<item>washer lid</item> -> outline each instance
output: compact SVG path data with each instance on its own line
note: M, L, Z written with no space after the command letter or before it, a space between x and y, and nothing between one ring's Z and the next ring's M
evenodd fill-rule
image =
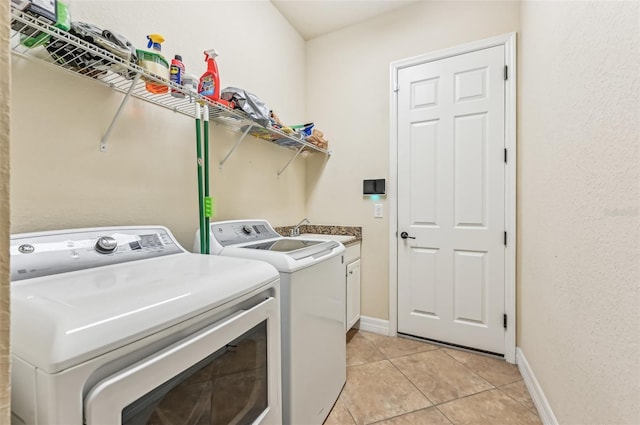
M41 277L11 283L11 349L14 354L49 373L55 373L132 342L232 301L245 294L274 282L279 276L277 271L267 263L242 259L182 253L168 256Z
M248 258L265 261L272 265L282 273L291 273L317 264L344 253L345 249L341 243L333 241L310 240L287 238L279 238L258 243L244 244L229 246L222 249L219 255L233 257ZM304 247L294 250L275 250L269 249L272 244L281 242L290 247L290 243L301 242Z
M301 252L299 251L304 250L303 256L307 256L339 246L336 242L329 242L318 240L290 239L291 238L280 238L264 242L242 245L242 248L263 250L283 253L288 254L296 258L295 254Z

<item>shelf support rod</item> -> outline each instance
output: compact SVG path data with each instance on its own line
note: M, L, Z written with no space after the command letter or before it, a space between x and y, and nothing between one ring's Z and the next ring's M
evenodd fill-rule
M299 149L296 152L289 160L284 166L281 170L280 169L277 174L279 177L290 164L302 151L305 147L305 145L301 145Z
M101 140L100 147L100 152L105 152L107 149L107 141L121 113L132 94L138 81L139 81L141 74L136 72L136 75L119 107L108 128Z
M223 167L223 165L232 154L235 150L248 134L251 129L253 128L253 124L249 124L247 128L243 133L241 137L236 141L234 145L224 158L220 161L219 166L220 171Z

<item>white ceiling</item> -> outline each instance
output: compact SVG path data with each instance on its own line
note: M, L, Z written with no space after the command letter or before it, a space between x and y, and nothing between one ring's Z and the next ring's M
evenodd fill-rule
M306 40L341 29L372 18L397 8L402 7L420 0L270 0L274 5L299 33Z

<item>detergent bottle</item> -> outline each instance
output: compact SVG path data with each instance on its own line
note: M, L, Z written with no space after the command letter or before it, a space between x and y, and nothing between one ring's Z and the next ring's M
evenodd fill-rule
M168 80L169 72L169 64L161 53L161 44L165 41L162 35L158 34L151 34L147 36L148 42L147 48L152 49L152 51L136 50L138 58L138 64L149 73L161 80ZM148 78L142 77L145 82L145 89L151 93L160 94L168 92L168 86Z
M208 98L213 101L224 105L233 109L233 104L224 100L220 99L220 82L218 69L215 59L218 55L217 51L215 49L211 49L204 51L205 61L208 65L207 71L201 76L198 89L198 93L203 96Z
M71 18L69 13L68 0L57 0L56 5L56 12L57 20L54 26L66 32L68 32L71 26ZM21 34L21 43L29 48L32 48L44 45L48 43L50 39L50 35L42 32L37 32L28 36Z

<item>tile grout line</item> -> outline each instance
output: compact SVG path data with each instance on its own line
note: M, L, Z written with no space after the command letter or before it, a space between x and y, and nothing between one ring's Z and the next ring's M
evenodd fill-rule
M497 386L485 378L475 371L470 367L456 359L444 350L443 350L447 355L455 361L460 364L467 369L478 376L493 387L492 389L497 389L503 394L512 399L527 410L532 412L539 416L539 414L537 411L533 411L525 405L508 394L500 389L500 388L505 386L510 385L523 380L521 375L521 379L508 383ZM484 390L482 391L475 394L478 394L490 390ZM469 396L464 396L464 398ZM439 404L444 404L443 402Z
M501 386L496 388L497 389L502 393L516 402L525 408L525 409L534 413L539 417L541 416L535 407L535 404L533 405L534 407L533 409L529 408L528 406L516 399L514 397L502 390L502 387L510 385L520 381L516 381L516 382L508 384L505 384ZM530 395L529 393L529 397L531 397ZM528 394L528 389L527 392Z
M460 400L478 395L487 392L498 389L496 387L484 390L471 394L466 395L453 399L449 400L436 404L434 404L434 407L438 407L448 403Z
M359 333L357 334L359 334L366 340L369 345L385 359L386 359L386 355L380 351L374 343L368 339L363 335ZM366 364L370 364L380 360L372 360L374 361L369 361L355 365L353 365L347 366L347 368L355 366L358 366Z
M487 389L460 397L459 397L439 403L435 403L414 384L412 380L401 371L396 366L390 359L388 359L391 364L404 376L411 382L413 386L431 402L432 402L432 407L437 407L447 403L473 396L489 391L499 388L494 385L490 382L485 379L470 368L465 365L454 358L450 355L442 348L438 348L438 349L430 351L442 350L446 355L478 377L479 377L493 387L488 389Z
M516 402L517 405L534 414L539 418L540 416L538 412L529 408L523 403L517 400L501 388L523 381L522 377L516 381L505 383L499 386L494 384L485 378L469 366L455 358L444 349L448 347L438 347L428 350L415 352L394 357L390 357L378 348L377 344L368 338L364 334L360 334L377 353L382 355L383 359L371 361L355 365L348 366L347 369L353 367L367 365L385 360L389 362L411 385L431 403L431 406L424 407L420 409L411 410L400 414L377 420L373 422L366 422L367 425L378 424L382 422L414 413L423 410L434 408L451 424L454 425L456 423L439 408L445 404L471 397L494 390L498 390L503 395ZM491 388L439 403L434 403L425 393L420 390L411 378L396 366L393 362L394 359L399 359L421 353L433 351L442 350L450 358L465 369L488 384ZM346 410L355 424L358 424L349 408L345 405Z
M389 359L389 361L402 375L406 377L413 386L431 402L433 407L436 407L443 404L453 401L458 400L498 388L494 385L488 381L471 369L448 354L444 349L444 347L429 351L434 351L441 350L450 358L473 374L477 376L485 382L489 384L492 388L487 389L460 397L459 397L439 403L435 403L415 385L413 381L406 375ZM400 356L396 358L407 357L413 354L409 354L405 356Z
M456 425L454 421L450 418L438 407L440 405L436 405L433 407L448 420L452 425ZM441 402L440 406L442 404Z
M387 417L377 420L373 422L364 422L363 420L363 425L371 425L385 421L400 416L418 411L423 409L432 407L433 405L430 399L423 394L420 390L416 388L421 395L422 393L425 397L432 405L419 409L413 410L396 415ZM383 354L385 358L380 360L374 361L366 364L381 362L386 362L390 364L394 368L397 370L397 368L386 355ZM354 424L359 425L355 418L346 404L345 403L345 407L354 422ZM411 380L402 373L399 369L398 372L408 380L411 385L415 386Z
M453 348L443 347L443 351L451 358L473 373L478 376L491 385L495 388L497 388L501 386L513 384L514 383L523 380L523 378L519 371L520 378L515 381L506 383L501 385L496 385L491 382L486 378L481 375L476 371L462 362L458 360L447 352L446 349L451 349ZM493 357L490 357L486 356L486 357L487 358L491 359ZM477 355L474 353L469 353L472 354ZM484 356L480 356L484 358L485 356ZM463 351L461 352L465 352L467 351Z
M356 425L358 424L354 416L348 407L344 402L343 404L344 406L347 411L348 415L350 416L352 420L354 425Z
M495 387L490 389L484 390L474 394L472 394L455 399L454 399L432 406L436 408L454 425L456 425L454 421L447 416L439 407L445 404L465 399L471 397L476 396L483 393L488 392L495 390L499 391L502 394L515 401L518 405L522 406L525 410L534 414L541 420L538 412L533 412L528 408L502 391L501 391L499 387ZM504 385L509 385L508 383Z
M425 394L421 391L413 381L411 378L410 378L404 373L393 363L392 359L387 358L387 359L392 366L403 376L408 380L411 385L431 403L431 404L432 405L427 407L435 406L435 403ZM399 356L401 357L397 357L395 358L406 357L404 356ZM437 349L435 350L430 350L432 351L436 351ZM419 409L417 410L421 410L423 409Z
M404 416L423 410L432 409L436 407L434 406L429 406L424 408L411 411L412 412L407 412L386 418L378 420L374 422L370 422L365 424L366 425L373 425L381 423L385 421L386 421ZM437 409L445 418L450 424L455 425L451 420L438 409Z
M368 342L372 344L377 351L381 353L386 361L396 370L417 390L419 394L422 394L425 398L431 405L422 408L409 411L403 413L399 415L392 416L385 418L379 420L374 422L371 422L366 425L378 423L384 421L404 415L415 412L435 406L432 400L418 388L410 378L406 375L393 363L392 358L400 358L424 352L425 351L420 351L413 353L395 357L390 357L380 350L375 343L367 338L363 334L363 336ZM431 350L425 350L428 351L435 351L441 348L436 348Z
M443 351L448 357L452 359L466 369L493 387L493 389L497 388L499 388L487 379L482 376L477 372L470 367L458 360L447 352L448 351L444 350Z
M387 354L382 353L387 361L403 376L410 382L412 386L430 402L432 406L426 407L437 407L446 403L462 399L498 388L493 384L478 374L473 370L447 353L444 347L439 347L434 349L425 351L420 351L391 358L386 355ZM440 350L446 355L458 364L459 364L473 374L477 376L492 387L488 389L439 403L435 403L423 392L418 388L411 378L404 373L393 363L392 359L401 358L406 357L425 352L434 352ZM454 422L439 409L438 410L452 423ZM380 420L379 422L402 415L397 415L392 417ZM423 409L418 409L410 412L406 412L405 414L415 412Z

